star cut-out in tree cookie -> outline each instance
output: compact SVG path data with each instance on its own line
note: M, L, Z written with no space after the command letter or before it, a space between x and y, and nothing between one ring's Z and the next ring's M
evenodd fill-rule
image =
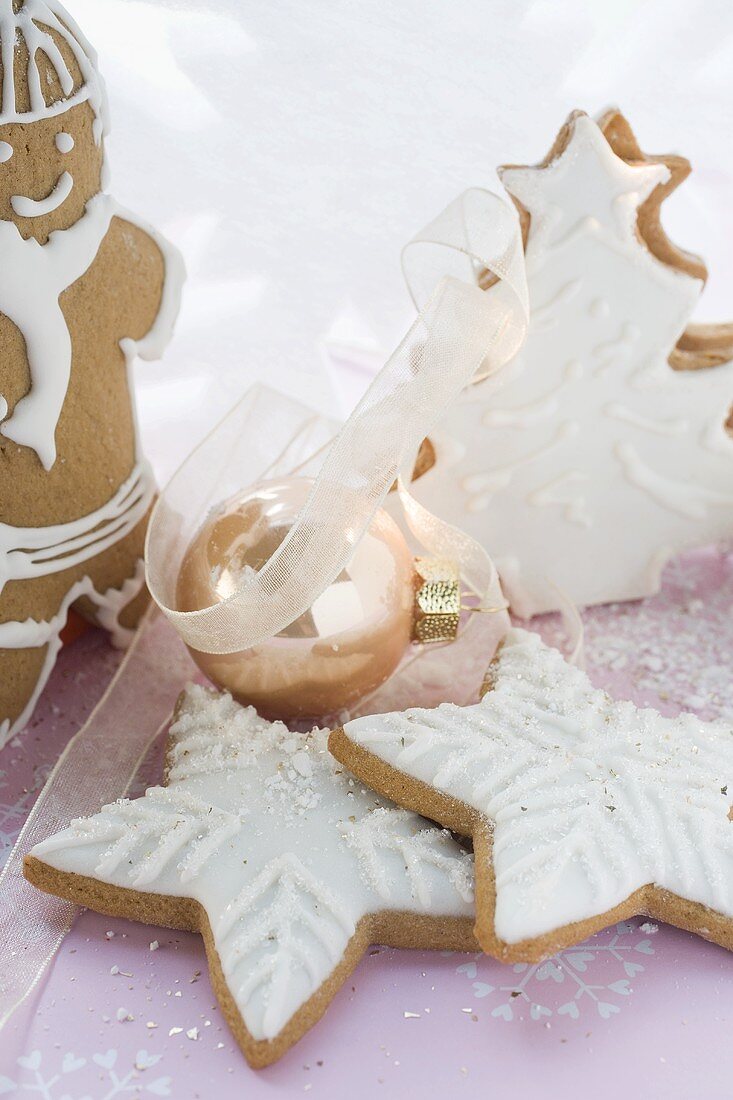
M645 156L622 114L612 109L595 121L580 111L571 114L547 157L539 165L503 167L500 179L518 209L524 232L530 319L527 340L517 356L490 380L465 390L433 435L434 463L413 488L421 503L489 547L513 609L524 618L559 607L559 589L580 606L637 598L657 592L664 564L678 551L727 539L733 532L733 364L733 325L688 324L707 277L704 262L672 244L660 224L660 206L689 173L689 163L680 156Z
M337 758L378 791L474 840L476 880L476 936L485 952L505 961L534 962L571 945L615 922L640 913L663 920L733 949L733 729L728 725L703 722L689 713L669 720L656 711L613 700L535 634L511 629L492 664L487 693L479 704L463 708L452 705L356 719L332 734L328 745Z
M203 934L213 985L224 1014L250 1064L258 1068L276 1060L319 1019L370 943L419 948L473 950L473 858L444 830L386 802L347 773L328 752L326 730L297 735L235 703L229 695L191 686L180 698L168 745L165 787L152 787L139 800L120 800L35 846L25 860L25 876L38 887L103 913Z

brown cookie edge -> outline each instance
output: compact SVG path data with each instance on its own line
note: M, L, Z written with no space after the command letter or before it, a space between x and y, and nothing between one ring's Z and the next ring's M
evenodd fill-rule
M473 837L475 860L476 892L476 913L475 936L483 951L503 962L538 962L579 943L616 922L638 916L653 918L690 932L729 950L733 950L733 920L699 903L692 902L649 883L633 893L617 906L597 916L562 926L542 936L508 944L497 936L494 924L496 889L492 856L493 824L491 820L465 803L399 771L350 739L342 727L330 733L328 747L333 756L374 790L405 808L427 817L462 835Z

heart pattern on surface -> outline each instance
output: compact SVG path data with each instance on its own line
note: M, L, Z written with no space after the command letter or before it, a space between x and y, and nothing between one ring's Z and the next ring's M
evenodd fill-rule
M93 1055L93 1061L99 1066L106 1069L112 1069L116 1063L117 1057L117 1051L113 1049L109 1049L106 1053L98 1053Z
M40 1067L41 1061L41 1052L37 1050L28 1055L19 1056L17 1060L18 1065L29 1070L34 1071Z
M67 1052L64 1056L62 1062L62 1073L68 1073L81 1068L86 1064L86 1059L81 1057L77 1058L72 1052Z
M167 1097L171 1095L171 1077L161 1077L146 1086L146 1091L151 1094L156 1096Z
M139 1070L144 1070L151 1067L159 1062L161 1058L161 1055L149 1054L146 1050L142 1049L137 1052L135 1059L135 1068Z
M550 978L557 983L562 983L565 975L561 967L552 959L540 965L535 972L535 976L538 981L545 981Z
M593 953L589 951L569 951L565 957L568 963L578 972L582 973L586 972L588 968L588 964L594 961L595 957Z

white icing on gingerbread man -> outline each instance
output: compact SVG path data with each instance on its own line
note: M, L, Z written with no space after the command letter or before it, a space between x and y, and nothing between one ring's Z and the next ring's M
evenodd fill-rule
M176 250L106 193L103 137L107 130L105 95L94 51L57 0L0 0L0 321L3 327L0 417L2 515L0 519L0 742L25 724L52 667L67 610L77 599L118 641L129 637L118 616L143 588L141 527L155 492L150 469L140 454L129 369L135 357L158 358L169 340L179 305L184 270ZM58 573L69 579L45 587L37 582ZM113 567L98 564L112 548L117 556ZM34 649L40 654L24 665L20 651ZM26 584L27 599L19 598L20 583Z
M11 416L0 425L0 431L6 437L35 450L45 468L50 470L56 459L55 430L66 395L71 369L72 350L69 329L59 303L62 292L86 272L97 253L117 207L109 195L101 194L91 199L81 220L66 230L53 232L44 246L31 237L25 241L12 222L0 221L0 310L16 324L24 336L31 377L31 391L16 404ZM13 208L27 218L50 212L49 208L31 210L13 197Z

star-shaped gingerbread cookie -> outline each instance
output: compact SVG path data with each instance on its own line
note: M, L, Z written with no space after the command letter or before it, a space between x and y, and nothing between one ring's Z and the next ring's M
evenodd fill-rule
M639 913L662 919L733 950L733 730L724 724L706 723L687 713L669 720L656 711L613 700L532 633L511 630L492 665L483 701L467 708L452 706L360 718L333 733L328 745L337 758L378 791L464 835L473 835L476 866L476 936L485 952L507 961L537 961L616 921Z
M370 942L422 948L473 949L473 858L444 830L386 802L348 774L327 751L327 733L293 734L282 724L265 721L224 694L192 686L180 698L168 745L166 786L150 788L141 799L118 801L35 846L26 858L25 875L40 888L102 912L170 927L202 932L214 988L226 1018L249 1062L257 1068L274 1062L317 1021Z

